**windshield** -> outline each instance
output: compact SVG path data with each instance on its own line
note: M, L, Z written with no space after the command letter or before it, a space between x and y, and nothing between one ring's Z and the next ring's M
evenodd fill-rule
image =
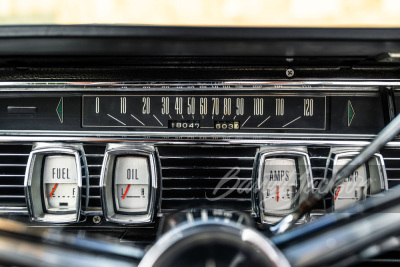
M43 0L0 0L0 25L29 24L101 24L152 25L198 26L268 26L277 27L281 26L310 27L398 27L400 23L400 0L356 0L352 1L342 0L267 0L153 0L71 0L65 1Z

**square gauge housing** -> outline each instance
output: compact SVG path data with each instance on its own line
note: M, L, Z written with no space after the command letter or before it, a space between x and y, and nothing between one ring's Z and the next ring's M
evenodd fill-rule
M67 148L44 148L31 151L29 158L25 178L25 192L27 199L27 204L32 221L51 223L70 223L79 221L81 209L82 169L79 151Z
M360 166L340 184L334 187L331 193L332 204L331 202L332 211L341 209L350 206L371 196L386 190L388 189L385 166L382 155L377 153L364 164ZM340 169L350 162L360 152L356 151L342 150L339 148L332 150L329 163L325 173L325 178L332 179Z
M157 181L156 160L154 152L151 148L123 147L115 147L106 151L100 180L101 196L103 211L106 220L114 223L125 224L137 224L150 223L153 221L157 197Z
M308 197L312 189L312 176L308 154L301 151L265 151L259 153L258 159L256 167L257 168L253 191L253 207L257 211L262 223L273 224L278 222L285 216L291 212L304 200ZM308 220L308 215L299 221L302 222Z

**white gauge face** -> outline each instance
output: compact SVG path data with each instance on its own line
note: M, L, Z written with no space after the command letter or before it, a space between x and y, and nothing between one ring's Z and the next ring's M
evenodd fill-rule
M77 172L75 157L74 156L58 155L47 156L45 160L43 175L43 180L44 204L46 211L55 213L58 212L62 213L69 212L76 212L78 205L79 198L78 195Z
M117 211L130 213L145 212L147 211L149 203L149 183L150 179L148 161L146 157L127 156L125 157L118 157L116 161L114 181L114 197Z
M361 200L365 199L367 195L368 185L368 180L366 166L365 164L361 166L350 175L346 177L342 184L335 188L333 195L333 208L336 210L350 206ZM344 158L342 159L338 159L337 163L334 167L334 174L349 162L352 160L348 158Z
M263 212L266 214L281 214L292 210L298 201L298 197L296 197L298 190L298 175L296 169L296 163L294 159L284 158L272 158L268 159L265 159L264 165L265 163L262 188L263 196Z

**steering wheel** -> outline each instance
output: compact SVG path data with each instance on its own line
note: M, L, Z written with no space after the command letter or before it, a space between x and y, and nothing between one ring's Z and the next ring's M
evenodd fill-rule
M304 225L295 227L296 222L333 188L339 184L349 175L400 132L400 116L398 116L366 147L350 162L339 171L328 183L324 184L293 212L285 217L277 224L262 231L256 230L250 218L242 212L203 207L188 209L166 216L161 223L159 238L151 248L145 251L131 246L122 245L115 241L106 242L77 237L53 230L34 227L0 218L0 258L3 263L15 265L68 266L74 265L103 266L207 266L316 266L337 264L348 265L363 259L371 258L400 245L394 236L400 232L400 187L396 187L391 190L375 196L348 208L326 215L319 219Z

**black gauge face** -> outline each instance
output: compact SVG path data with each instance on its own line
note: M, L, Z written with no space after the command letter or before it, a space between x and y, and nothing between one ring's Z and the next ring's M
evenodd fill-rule
M150 96L140 95L125 95L113 96L109 95L97 96L83 96L83 127L112 127L145 129L187 130L238 131L253 131L269 129L283 129L326 130L326 96L320 96L251 95L170 95L154 95Z

